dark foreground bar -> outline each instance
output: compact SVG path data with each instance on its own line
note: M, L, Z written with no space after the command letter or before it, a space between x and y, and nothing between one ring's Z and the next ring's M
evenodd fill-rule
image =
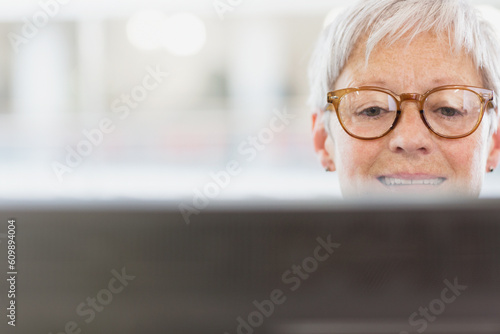
M0 282L2 316L1 333L230 333L312 333L492 333L500 333L500 200L487 200L469 203L432 205L396 205L381 204L361 206L351 204L330 206L316 203L284 203L244 205L218 205L193 217L187 225L175 204L163 203L87 203L3 205L0 212L0 253L3 273L7 275L7 221L16 218L16 328L7 324L8 281Z

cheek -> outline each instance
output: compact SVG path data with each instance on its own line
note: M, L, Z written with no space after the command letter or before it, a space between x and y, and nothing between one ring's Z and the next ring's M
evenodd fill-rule
M366 176L369 175L370 169L376 162L383 148L383 140L366 141L357 139L350 136L339 126L332 127L334 137L334 141L329 141L328 145L328 151L334 159L339 177L350 178L352 183L354 177Z
M470 168L474 163L477 158L477 150L475 149L477 145L473 141L466 139L452 141L444 142L440 146L440 150L446 158L450 164L453 169L458 173L462 172Z
M483 126L470 136L462 139L449 141L445 140L440 143L440 150L459 179L462 179L464 183L473 183L481 182L485 167L487 151L487 130Z

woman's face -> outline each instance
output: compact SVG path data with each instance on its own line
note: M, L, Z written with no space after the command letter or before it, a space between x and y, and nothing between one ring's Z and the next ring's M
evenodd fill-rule
M470 136L459 139L445 139L433 134L422 122L417 105L411 100L402 103L402 114L397 126L387 136L374 140L359 140L348 135L342 128L334 112L330 119L331 137L327 135L319 116L313 116L313 122L315 146L323 165L332 171L337 170L343 194L347 197L383 193L392 194L429 192L436 194L446 193L478 196L481 188L485 172L498 164L500 149L500 136L491 134L489 130L492 120L490 116L485 116L479 128ZM430 33L421 35L414 39L410 45L406 42L398 42L387 48L381 47L375 48L370 56L368 66L365 66L364 41L354 50L336 83L335 89L365 86L377 86L388 89L398 94L405 93L423 93L438 86L449 85L462 85L483 87L483 82L470 57L463 53L451 53L446 39L438 39ZM388 185L395 180L422 180L424 184L410 185Z

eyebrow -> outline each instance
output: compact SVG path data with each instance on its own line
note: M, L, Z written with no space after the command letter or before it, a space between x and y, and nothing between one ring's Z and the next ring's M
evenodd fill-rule
M462 85L467 84L456 78L445 78L441 77L441 78L434 79L432 80L430 89L441 86L448 85ZM360 82L358 86L358 87L365 86L376 86L383 87L388 89L389 86L386 81L380 80L373 80L375 81L367 80L369 81Z
M467 84L457 78L452 78L440 77L432 80L430 86L425 90L419 93L422 94L434 88L446 85L465 85ZM361 81L357 83L356 87L360 87L373 86L379 87L391 90L397 94L402 94L397 89L395 90L387 84L387 81L377 79L373 80Z
M458 78L439 78L433 80L432 83L435 86L451 85L456 84L465 84L462 82L458 82L461 81L456 79ZM450 80L451 79L453 80Z
M362 82L357 86L372 86L387 87L387 82L378 80L373 81Z

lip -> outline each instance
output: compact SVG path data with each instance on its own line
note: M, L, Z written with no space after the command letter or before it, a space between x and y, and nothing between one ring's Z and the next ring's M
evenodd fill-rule
M435 187L439 186L447 180L445 177L429 174L420 173L416 174L395 174L383 175L376 178L384 185L388 187L392 187L395 186L400 187L404 186L411 187L419 186L430 187Z

